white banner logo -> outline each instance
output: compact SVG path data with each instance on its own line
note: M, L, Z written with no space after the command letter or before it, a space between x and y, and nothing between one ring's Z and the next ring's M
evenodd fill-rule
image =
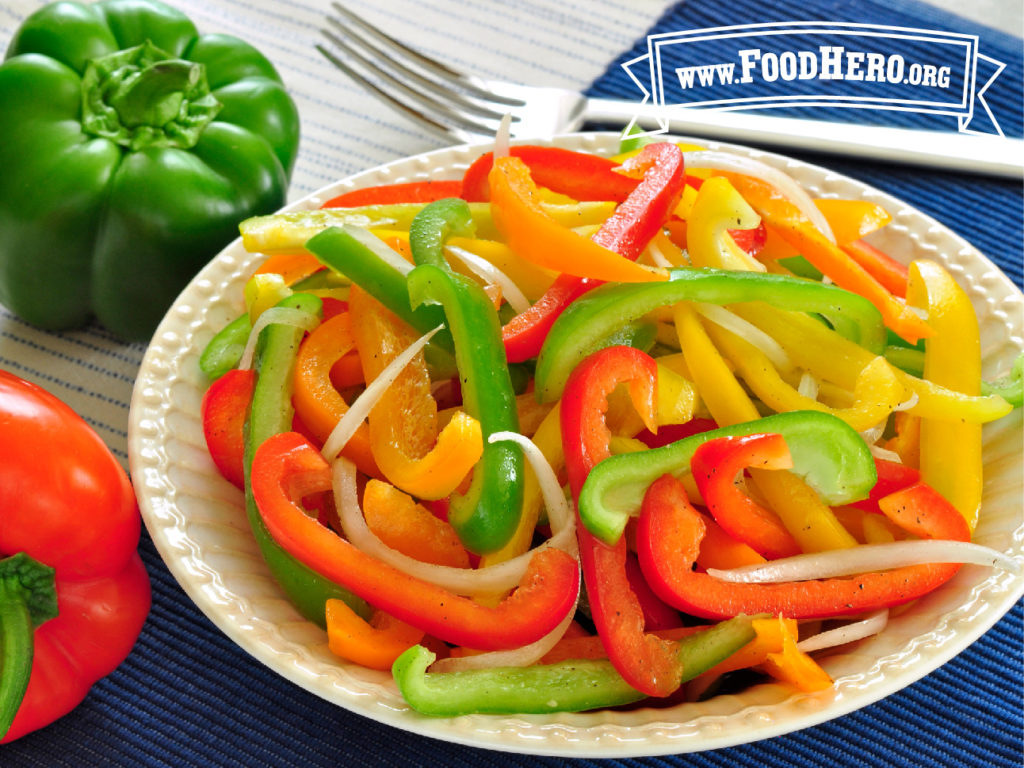
M648 53L621 65L644 95L643 103L651 100L665 109L665 120L655 134L668 131L667 119L673 107L700 107L723 110L761 109L787 106L860 108L908 111L956 117L959 132L1004 135L983 96L1006 65L978 52L978 36L937 31L852 23L784 22L732 26L648 35ZM640 73L648 74L646 86Z

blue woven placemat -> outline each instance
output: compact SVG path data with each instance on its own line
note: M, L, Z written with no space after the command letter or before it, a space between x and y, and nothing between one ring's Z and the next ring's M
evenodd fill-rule
M227 766L488 766L596 765L598 761L530 757L469 748L428 740L378 724L327 703L288 682L250 658L216 629L181 591L145 535L140 547L153 582L153 610L133 653L117 671L94 687L84 705L53 725L0 749L0 765L7 766ZM1021 766L1022 745L1022 608L1020 604L974 645L934 673L896 695L837 720L796 733L741 747L676 757L602 761L601 766ZM989 102L1007 134L1021 134L1021 41L915 3L827 0L765 3L760 0L692 0L669 11L652 31L665 32L730 24L799 20L858 21L939 29L980 35L982 51L1009 65L989 94ZM1021 184L806 156L898 196L938 219L981 249L1020 285L1022 241ZM615 62L593 86L592 93L634 98L635 88ZM838 118L920 125L927 118L909 113L863 113L847 111ZM620 60L625 61L645 51L644 40Z

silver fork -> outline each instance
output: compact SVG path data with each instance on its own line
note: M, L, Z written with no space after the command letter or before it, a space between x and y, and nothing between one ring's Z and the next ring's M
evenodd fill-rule
M328 26L321 31L328 43L314 46L334 65L401 114L444 142L478 143L493 138L504 115L510 115L512 138L546 138L579 130L585 125L625 127L634 120L637 126L647 130L666 126L674 134L805 152L812 152L1018 179L1024 174L1024 141L1009 138L862 125L680 107L668 109L655 104L587 97L577 92L484 80L463 74L389 36L337 2L331 2L334 14L326 17Z

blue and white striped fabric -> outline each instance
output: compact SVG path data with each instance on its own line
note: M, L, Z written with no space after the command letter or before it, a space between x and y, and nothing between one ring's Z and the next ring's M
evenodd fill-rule
M320 700L259 665L215 628L181 591L144 534L141 549L153 582L153 611L133 654L114 674L97 684L82 706L52 726L0 749L0 766L236 766L429 765L556 766L570 761L491 752L431 741L366 720ZM592 93L634 98L635 90L616 64L637 55L648 32L794 19L850 20L938 28L979 34L985 51L1011 64L1004 76L1009 95L991 100L1011 132L1020 133L1021 39L970 24L920 4L859 0L734 0L691 0L671 8L661 0L622 2L615 0L383 0L361 9L370 21L473 74L540 85L591 88ZM814 728L756 744L688 756L610 761L601 765L698 766L1017 766L1021 765L1022 611L1020 605L971 648L921 682L868 708ZM303 141L291 191L293 200L350 173L439 145L379 104L312 50L328 0L174 0L203 30L232 33L250 40L276 64L300 107ZM124 462L129 399L145 345L125 345L97 327L57 335L32 329L0 308L0 366L46 387L82 414ZM1020 184L829 160L825 163L912 202L976 244L1021 285L1022 203ZM34 0L7 0L0 9L0 44L5 44L23 18L43 3Z

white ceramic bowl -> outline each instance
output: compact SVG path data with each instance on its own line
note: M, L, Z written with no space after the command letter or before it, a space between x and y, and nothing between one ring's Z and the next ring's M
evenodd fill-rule
M242 311L242 286L258 260L235 241L202 270L179 297L159 327L144 358L132 398L128 439L131 473L145 523L168 568L195 603L225 633L261 663L314 694L367 717L423 735L486 748L547 755L614 757L668 754L719 748L771 737L829 720L881 699L930 673L976 640L1024 595L1024 578L965 566L956 578L891 621L883 634L827 659L824 665L837 682L832 690L816 694L799 694L769 683L741 693L671 708L528 716L468 716L441 720L422 716L406 707L389 675L346 664L329 652L324 631L302 619L283 597L264 566L245 519L242 494L218 475L205 449L199 413L206 382L197 365L200 353L213 334ZM985 376L1005 372L1023 347L1024 297L1005 276L969 244L932 219L892 197L826 169L767 153L705 142L706 146L746 153L785 170L817 196L867 199L891 211L894 222L872 239L901 261L924 257L942 262L969 293L980 319ZM1024 563L1021 414L1020 410L984 430L985 490L977 542L1010 553ZM290 206L287 210L312 209L343 191L370 185L428 178L457 178L484 148L477 146L445 149L402 160L341 180ZM558 146L606 154L616 151L617 135L580 133L555 140Z

